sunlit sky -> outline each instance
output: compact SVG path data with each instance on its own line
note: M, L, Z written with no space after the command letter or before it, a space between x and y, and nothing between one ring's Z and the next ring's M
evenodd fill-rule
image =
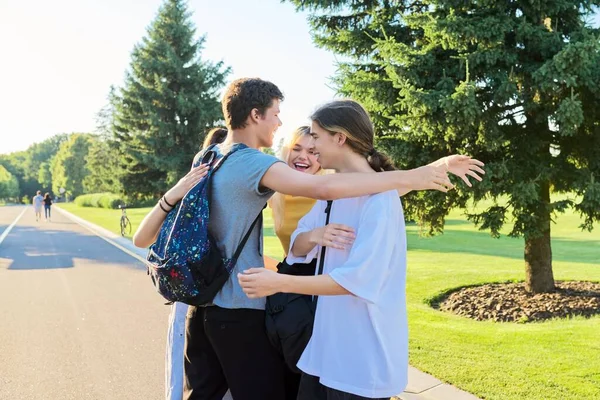
M122 85L132 49L146 33L146 28L154 18L161 4L161 0L40 0L18 1L0 0L0 42L2 47L0 106L0 153L24 150L30 145L62 132L94 132L96 125L95 114L106 104L110 85ZM286 98L281 107L282 126L279 133L283 134L306 122L307 117L317 105L333 98L336 94L330 87L330 78L335 72L335 59L332 54L315 46L310 36L306 15L297 13L292 5L275 0L190 0L188 4L198 35L207 34L202 58L215 61L222 60L233 69L228 81L241 77L254 76L273 81L282 89Z
M106 104L110 85L121 85L130 61L130 52L146 33L146 29L157 13L162 0L38 0L20 1L0 0L0 41L2 52L0 94L0 153L22 150L57 133L94 132L96 113ZM330 85L330 78L335 72L336 58L326 50L316 48L311 39L305 13L297 13L291 4L273 0L189 0L189 5L198 34L207 34L203 58L215 61L222 60L233 69L228 81L241 77L254 76L273 81L282 89L286 97L281 109L281 117L284 124L279 133L284 134L306 122L306 118L316 106L333 98L335 94ZM596 15L594 25L600 24L600 17Z

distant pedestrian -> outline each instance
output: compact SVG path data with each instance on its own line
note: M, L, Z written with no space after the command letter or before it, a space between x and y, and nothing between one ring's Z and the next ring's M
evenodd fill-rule
M53 203L49 193L46 193L43 199L45 215L45 218L46 222L52 221L51 220L51 207Z
M36 196L34 196L32 200L32 205L33 203L36 218L36 222L40 220L41 218L42 205L44 200L43 196L41 195L41 191L37 190Z

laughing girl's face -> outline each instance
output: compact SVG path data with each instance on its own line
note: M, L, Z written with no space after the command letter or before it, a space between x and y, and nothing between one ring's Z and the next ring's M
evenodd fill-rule
M301 136L299 140L294 144L290 151L288 158L288 165L292 168L305 173L315 174L321 168L314 151L313 141L310 135L306 134Z

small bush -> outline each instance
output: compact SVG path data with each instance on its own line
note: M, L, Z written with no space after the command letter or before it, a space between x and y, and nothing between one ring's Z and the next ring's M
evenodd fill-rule
M121 197L115 194L111 193L97 193L93 194L80 195L74 201L76 205L83 207L96 207L110 209L117 209L120 204L125 203Z
M127 203L128 207L133 208L152 207L156 204L157 200L158 199L151 197L147 197L137 198L129 197L131 198L127 198Z

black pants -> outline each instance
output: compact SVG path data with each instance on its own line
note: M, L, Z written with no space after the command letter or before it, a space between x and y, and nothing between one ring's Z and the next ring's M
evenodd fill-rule
M190 307L186 321L186 335L184 369L184 400L221 400L228 389L235 400L281 400L285 398L285 365L268 340L265 329L265 311L246 309L226 309L214 306L209 307Z
M372 399L348 393L326 387L319 382L319 378L306 374L302 374L297 400L370 400ZM390 398L381 398L375 400L390 400Z

